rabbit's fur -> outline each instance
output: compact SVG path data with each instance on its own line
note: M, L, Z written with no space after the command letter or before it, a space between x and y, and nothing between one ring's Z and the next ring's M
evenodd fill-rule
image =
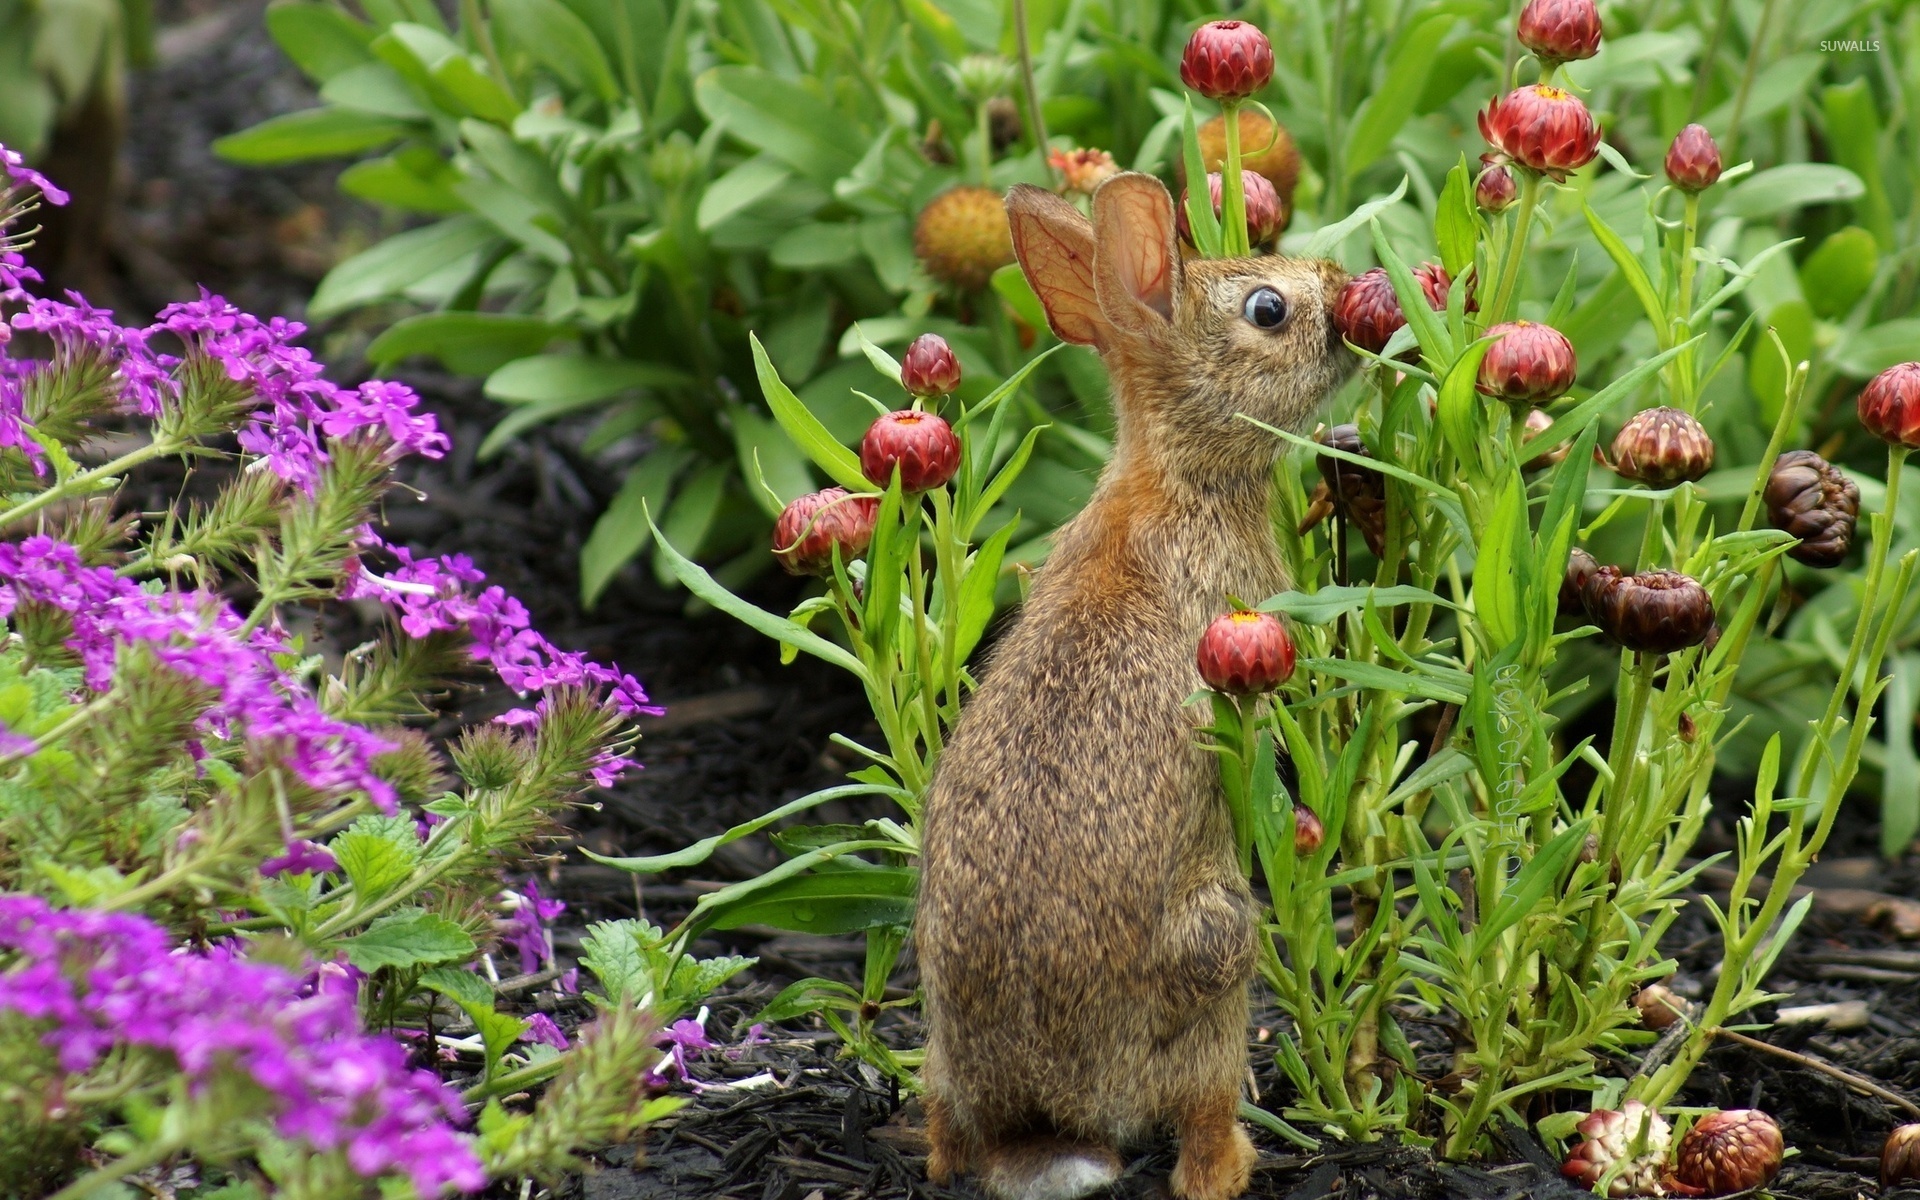
M1346 274L1332 263L1278 258L1181 262L1167 190L1149 175L1121 174L1096 192L1093 223L1051 192L1017 186L1007 199L1017 254L1058 335L1099 349L1113 380L1117 433L1112 459L1086 509L1060 530L1016 626L1006 635L941 760L928 801L917 939L930 1027L925 1066L933 1179L971 1173L1003 1200L1048 1200L1085 1194L1118 1177L1118 1147L1156 1128L1174 1128L1182 1144L1171 1187L1181 1200L1229 1200L1245 1191L1255 1154L1236 1117L1246 1065L1247 987L1256 956L1252 901L1236 860L1215 757L1199 748L1186 699L1199 685L1194 654L1203 629L1236 595L1254 601L1286 587L1269 517L1269 476L1283 444L1234 414L1299 428L1351 366L1329 314ZM1247 298L1262 285L1281 291L1290 313L1277 329L1259 329L1242 314Z

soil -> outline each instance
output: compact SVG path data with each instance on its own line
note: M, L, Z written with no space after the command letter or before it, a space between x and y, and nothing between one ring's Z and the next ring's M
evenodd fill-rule
M829 735L872 736L860 692L832 669L806 659L784 668L768 640L630 568L592 611L578 603L578 547L622 473L578 452L585 426L560 424L521 438L494 460L477 461L476 448L499 412L467 380L408 372L454 437L456 452L408 478L425 502L392 504L389 535L427 553L463 552L531 608L538 627L560 643L624 665L667 705L668 715L648 722L639 753L646 769L576 816L576 843L610 855L673 850L842 777L851 764ZM100 240L101 255L80 279L136 319L204 284L257 313L301 316L305 297L328 266L382 234L383 218L332 190L338 163L255 171L222 164L206 148L212 138L315 100L264 33L257 1L162 0L159 64L133 77L118 217ZM769 1041L698 1061L690 1106L649 1133L639 1162L632 1146L598 1155L599 1169L559 1185L553 1195L597 1200L765 1200L972 1195L927 1184L915 1104L869 1069L840 1057L830 1032L803 1025L771 1031ZM1895 1090L1920 1091L1920 956L1858 916L1815 914L1772 980L1794 1005L1862 999L1871 1013L1863 1029L1777 1028L1759 1036L1864 1074ZM1742 1046L1722 1045L1694 1076L1686 1103L1760 1107L1779 1117L1796 1151L1772 1189L1782 1196L1846 1200L1872 1190L1878 1146L1900 1114L1828 1076ZM1256 1130L1261 1156L1251 1195L1289 1200L1339 1196L1417 1200L1490 1200L1577 1195L1532 1135L1512 1132L1498 1165L1444 1164L1414 1146L1329 1144L1311 1156ZM744 839L692 872L646 883L591 862L563 842L541 870L567 904L555 941L564 960L589 921L639 915L669 923L713 886L754 874L774 861L763 839ZM857 981L864 956L859 941L741 930L700 943L700 952L756 954L760 962L713 1001L710 1030L738 1041L761 1006L787 982L814 975ZM1697 918L1670 940L1683 995L1711 979L1717 943ZM1920 897L1920 872L1853 860L1828 882ZM1171 1146L1144 1147L1113 1194L1129 1197L1165 1196ZM1266 1014L1250 1037L1250 1058L1264 1103L1283 1105ZM316 349L350 371L367 332L347 323L314 331ZM790 580L771 575L753 587L757 602L782 610L800 595ZM462 699L460 720L486 719L508 698L479 691ZM1850 853L1867 853L1872 832L1857 820L1842 833ZM912 1017L899 1016L888 1034L904 1044L917 1037Z

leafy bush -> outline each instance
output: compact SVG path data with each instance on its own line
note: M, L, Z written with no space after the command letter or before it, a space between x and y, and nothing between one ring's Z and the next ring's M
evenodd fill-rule
M542 984L579 991L554 965L544 925L561 908L505 874L541 850L576 797L631 768L632 716L655 710L634 678L552 645L529 626L526 610L460 556L419 561L372 530L398 460L443 454L448 443L408 388L378 381L340 388L295 341L301 325L252 318L213 296L167 308L151 327L123 327L84 301L37 297L14 240L0 240L0 342L1 606L9 631L0 662L0 1191L77 1197L180 1155L230 1176L238 1195L362 1196L370 1178L423 1195L480 1188L491 1174L552 1176L575 1165L574 1151L624 1137L678 1103L662 1093L701 1031L663 1027L746 961L697 962L661 950L659 931L624 922L595 928L587 964L601 982L600 1019L568 1036L547 1017L498 1011L498 996ZM441 749L407 724L478 663L529 702ZM118 490L144 464L233 460L214 493L143 521L126 510ZM377 636L343 654L311 632L327 600L367 600L383 614ZM42 197L66 197L1 147L0 238ZM517 947L524 979L503 993L476 969L484 950L501 939ZM510 1113L496 1098L551 1080L542 1105Z

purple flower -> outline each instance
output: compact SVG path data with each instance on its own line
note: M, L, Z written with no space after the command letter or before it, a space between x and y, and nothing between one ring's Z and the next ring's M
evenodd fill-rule
M652 1090L662 1090L675 1081L694 1083L688 1071L687 1055L715 1048L717 1044L708 1037L704 1027L709 1011L704 1005L692 1019L682 1019L653 1035L654 1045L668 1051L657 1065L647 1072L643 1082Z
M36 475L44 476L47 470L45 450L28 431L30 427L24 415L24 394L20 383L16 378L0 376L0 448L16 448L27 458Z
M169 1052L192 1088L199 1091L224 1072L242 1071L270 1095L277 1133L325 1152L341 1149L353 1170L370 1177L396 1170L406 1173L419 1193L432 1197L448 1187L477 1192L487 1180L471 1142L453 1127L465 1115L457 1097L429 1071L408 1071L404 1049L391 1038L361 1032L351 991L309 986L279 967L247 961L225 947L203 954L173 949L160 928L140 916L53 910L36 896L0 896L0 1007L47 1026L41 1038L69 1072L86 1071L117 1044Z
M520 1040L524 1042L546 1045L563 1052L569 1048L569 1042L565 1035L546 1013L536 1012L527 1018L527 1028L522 1034Z
M66 192L53 184L41 173L26 166L22 153L0 145L0 166L9 178L11 188L29 187L37 188L47 202L57 206L67 205L70 198Z
M325 848L310 840L301 840L288 844L285 854L266 859L260 866L261 876L272 877L285 873L292 874L310 873L315 874L333 873L339 869L336 858Z
M551 944L546 925L567 908L563 900L542 898L537 880L531 877L521 891L506 890L501 893L503 905L510 913L501 933L501 940L517 949L522 974L532 974L552 958Z

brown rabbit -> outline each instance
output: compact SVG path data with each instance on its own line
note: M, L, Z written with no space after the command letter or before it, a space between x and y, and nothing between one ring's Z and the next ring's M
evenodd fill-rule
M1237 864L1215 759L1199 748L1185 700L1197 687L1196 642L1230 595L1260 599L1287 585L1269 522L1269 478L1282 443L1234 414L1298 428L1349 368L1328 313L1346 275L1332 263L1274 258L1181 262L1169 193L1150 175L1118 174L1096 192L1092 224L1066 201L1036 187L1015 187L1007 200L1017 257L1061 339L1098 348L1112 377L1118 431L1112 457L1087 508L1060 530L1016 627L1004 638L942 759L928 800L917 943L931 1028L925 1065L933 1180L971 1173L1002 1200L1052 1200L1085 1194L1118 1178L1120 1145L1167 1126L1182 1139L1171 1188L1183 1200L1229 1200L1245 1191L1255 1153L1236 1117L1246 1065L1247 989L1256 951L1252 903Z

